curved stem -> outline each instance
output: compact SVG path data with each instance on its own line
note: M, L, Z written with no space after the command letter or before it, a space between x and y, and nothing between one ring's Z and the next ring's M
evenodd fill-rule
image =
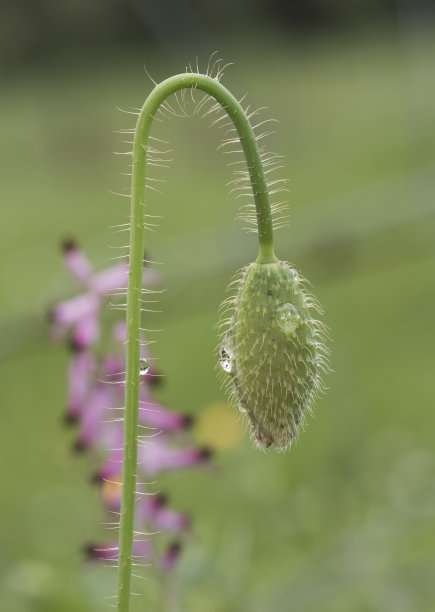
M118 612L129 612L130 602L132 556L137 460L137 428L139 404L139 374L140 344L139 333L141 313L142 267L144 244L145 187L146 178L147 144L153 119L160 106L169 95L181 89L190 88L199 89L213 97L227 113L235 125L245 156L252 187L256 209L259 245L258 263L271 263L277 261L273 247L272 219L266 182L260 154L253 129L242 107L235 97L215 79L205 75L195 73L176 75L157 85L146 100L139 115L136 127L133 148L133 161L131 203L130 267L127 300L126 384L123 453L123 486L120 519L118 592Z

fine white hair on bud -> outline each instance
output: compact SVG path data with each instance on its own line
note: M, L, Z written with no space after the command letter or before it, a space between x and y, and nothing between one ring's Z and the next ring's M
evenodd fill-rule
M307 412L311 412L313 401L322 387L321 373L328 370L326 342L327 333L324 324L312 316L314 311L321 312L320 304L305 289L304 282L295 269L285 262L270 263L253 263L243 269L235 296L224 304L232 308L219 351L220 365L228 380L231 393L241 411L247 414L256 444L264 450L273 444L280 450L289 448L300 427L304 425Z

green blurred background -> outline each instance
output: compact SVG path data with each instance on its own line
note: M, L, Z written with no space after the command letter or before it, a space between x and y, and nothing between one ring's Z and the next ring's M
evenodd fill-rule
M49 345L45 312L50 304L76 291L60 261L59 240L73 235L99 268L106 266L123 237L109 228L128 219L128 201L110 194L125 187L125 159L110 154L119 148L113 130L132 126L133 117L115 109L141 105L151 86L142 68L145 62L156 81L181 70L197 56L203 69L212 50L234 63L223 81L239 97L249 91L248 101L280 121L267 146L286 157L281 175L289 178L290 225L276 234L278 256L291 261L309 278L326 311L325 320L332 331L332 373L307 429L287 455L254 450L244 429L233 438L223 430L214 442L219 450L213 468L164 476L157 484L170 491L173 506L192 514L194 530L175 577L184 612L427 612L435 610L434 314L435 310L435 34L433 4L425 1L346 2L338 0L238 3L111 1L3 2L0 21L2 74L0 108L2 212L0 306L1 403L0 608L8 612L108 610L115 577L111 570L84 565L82 543L100 538L103 515L97 492L88 482L95 465L70 451L75 433L62 427L68 357L66 347ZM198 442L204 442L204 430L220 431L215 404L226 401L215 374L217 309L234 272L256 256L255 237L244 233L235 218L238 204L224 184L232 178L225 156L216 151L220 133L196 117L156 124L154 134L171 142L174 163L154 176L166 179L162 195L150 193L151 213L165 216L158 234L148 235L151 258L161 261L165 287L162 310L149 325L164 328L153 351L168 378L158 396L170 406L199 415ZM133 610L160 610L158 590L149 572Z

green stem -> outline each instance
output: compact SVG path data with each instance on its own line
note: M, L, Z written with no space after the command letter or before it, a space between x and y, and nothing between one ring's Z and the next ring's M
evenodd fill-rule
M176 75L156 86L146 100L138 117L134 138L131 201L130 269L127 296L126 388L125 402L123 454L123 486L120 519L118 593L118 612L128 612L130 607L131 578L137 460L137 437L139 402L139 374L140 344L139 333L141 314L142 268L144 245L144 229L147 144L153 119L157 111L166 98L180 89L195 88L208 94L218 102L227 113L235 125L245 156L252 187L256 209L259 244L258 263L271 263L277 261L273 247L272 220L267 186L260 154L253 129L242 107L235 97L215 79L205 75L193 73Z

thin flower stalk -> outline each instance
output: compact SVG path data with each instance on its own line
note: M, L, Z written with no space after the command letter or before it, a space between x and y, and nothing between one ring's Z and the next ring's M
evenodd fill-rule
M281 181L267 180L264 167L274 163L274 155L265 155L258 143L267 133L256 135L248 114L237 99L219 82L222 72L219 68L215 77L191 71L171 77L156 85L139 112L134 135L132 155L130 250L130 266L127 296L126 371L122 490L120 527L118 590L118 612L129 612L130 604L136 481L138 455L156 470L177 455L161 447L161 442L145 453L138 445L138 430L140 403L140 335L142 279L141 265L146 225L146 188L148 184L148 164L154 153L149 141L152 122L158 111L174 112L166 99L181 90L202 91L205 100L212 99L212 106L206 115L220 107L228 115L233 133L222 146L240 144L246 163L246 174L235 181L235 190L251 187L255 216L248 215L248 223L254 222L258 235L259 251L256 261L243 270L234 296L228 301L229 313L223 323L222 343L219 355L235 404L247 416L255 442L264 450L273 444L279 449L287 449L303 424L316 395L322 388L321 370L327 370L327 352L324 346L325 328L313 315L312 310L320 311L318 304L306 290L301 277L291 265L278 260L274 252L272 212L280 210L279 202L272 210L268 196L279 191Z

